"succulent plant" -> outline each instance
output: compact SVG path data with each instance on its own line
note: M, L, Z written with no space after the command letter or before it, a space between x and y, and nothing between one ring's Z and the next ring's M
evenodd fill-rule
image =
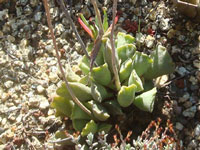
M128 107L134 105L143 111L153 112L154 104L157 89L150 86L154 79L165 74L168 74L174 71L174 65L170 56L165 47L159 45L154 49L150 55L145 54L136 50L135 38L129 34L118 32L114 39L109 38L113 36L113 27L117 19L113 20L113 25L108 28L108 23L106 9L104 9L104 18L102 23L97 14L96 24L91 26L81 13L80 15L79 22L95 42L89 43L86 49L91 58L88 58L85 54L79 64L79 67L83 74L78 75L71 71L67 71L66 77L69 82L69 87L77 98L91 113L91 116L87 113L73 101L69 90L64 83L58 88L56 92L58 96L55 96L51 106L57 110L57 115L66 116L71 118L74 129L81 132L81 136L86 136L90 133L95 133L103 131L108 132L112 126L108 121L111 116L122 115L123 113L124 107ZM114 16L113 18L118 18Z

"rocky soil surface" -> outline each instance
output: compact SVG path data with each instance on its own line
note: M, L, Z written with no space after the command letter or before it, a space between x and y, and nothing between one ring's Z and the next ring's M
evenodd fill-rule
M0 84L0 149L16 149L25 150L29 149L38 150L51 150L55 149L55 133L58 128L63 128L64 125L60 119L55 117L55 111L49 107L56 89L62 82L61 75L59 71L55 52L48 28L44 8L41 0L0 0ZM159 43L166 47L171 55L176 65L176 71L164 80L168 79L167 84L161 88L158 94L159 101L163 100L162 113L172 121L180 142L184 147L184 149L200 149L200 64L200 25L196 22L179 14L170 1L134 0L125 1L119 0L118 7L118 12L120 15L116 30L130 33L136 37L138 50L148 53ZM57 42L62 59L62 64L66 69L70 64L76 71L76 65L79 61L82 53L80 44L76 40L68 21L64 15L56 2L53 0L50 3L50 10L55 32ZM82 12L86 18L94 17L93 7L88 0L72 1L71 14L76 24L84 41L87 42L89 38L77 22L77 13ZM112 1L108 0L99 0L99 7L106 6L111 21ZM67 0L69 4L71 1Z

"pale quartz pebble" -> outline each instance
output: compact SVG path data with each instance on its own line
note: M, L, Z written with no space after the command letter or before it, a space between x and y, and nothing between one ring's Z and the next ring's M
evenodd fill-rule
M34 19L36 22L41 20L42 18L42 12L37 12L36 14L35 12Z
M155 79L155 83L154 83L157 88L160 88L161 87L168 81L169 77L168 75L163 75Z
M7 36L8 41L13 42L15 42L15 37L14 37L10 35Z
M193 118L194 117L197 110L196 106L193 106L183 111L183 116Z
M53 83L56 83L59 79L58 75L55 73L54 72L50 72L49 76L49 80Z
M29 101L29 105L32 107L38 107L40 100L36 97L30 97Z
M7 93L3 93L1 96L2 103L3 102L4 102L8 100L10 96L11 95Z
M180 132L184 127L180 122L176 122L176 126L175 124L176 130L177 128Z
M11 88L13 86L14 82L9 80L5 82L4 85L6 88Z
M7 123L7 119L5 118L3 118L1 122L1 125L5 125Z
M186 93L182 96L184 97L179 98L179 101L177 102L181 103L186 101L190 98L190 94L188 93Z
M0 11L0 21L2 21L9 18L8 11L8 9L3 9L5 10Z
M162 31L166 31L169 30L170 26L169 25L169 18L164 19L163 17L160 22L159 26Z
M184 76L187 72L188 74L188 70L184 67L178 67L180 68L176 69L176 71L179 75Z
M152 48L154 44L155 38L153 36L149 35L148 35L145 40L146 45L148 48Z
M43 93L45 89L44 88L43 86L39 85L37 87L37 92L41 94L42 93Z
M195 60L194 59L193 64L196 68L200 69L200 61L199 60Z
M56 114L54 113L56 112L52 109L49 109L47 115L48 113L48 116Z
M200 136L200 124L197 124L194 130L194 135L199 138Z
M145 35L144 35L141 33L136 33L136 42L140 44L143 44L145 40Z
M188 144L187 150L191 150L197 148L197 141L193 139L194 140L190 140L192 141Z
M39 108L42 110L43 110L49 107L49 103L47 99L44 99L41 101L40 102Z
M198 83L198 79L193 76L192 75L189 79L190 82L194 85L196 85Z

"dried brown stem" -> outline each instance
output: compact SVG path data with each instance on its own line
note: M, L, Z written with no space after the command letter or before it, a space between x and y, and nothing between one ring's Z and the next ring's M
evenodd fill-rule
M100 49L102 41L102 39L104 32L102 22L100 13L97 5L96 0L91 0L95 11L95 13L97 17L99 28L99 30L98 35L94 43L94 46L91 54L90 69L91 71L93 66L93 65Z
M74 102L75 103L85 112L89 115L91 116L91 112L79 101L75 95L70 87L66 78L65 75L64 71L62 67L60 59L59 52L56 42L55 36L54 34L52 25L50 16L49 7L47 1L48 0L43 0L44 5L46 13L47 19L48 24L51 35L51 37L53 41L54 47L55 47L57 60L58 60L59 68L63 77L65 84L72 98L72 99Z
M67 10L64 4L63 0L59 0L59 4L64 13L66 17L69 21L70 25L71 26L73 31L75 34L77 39L81 45L81 46L83 50L83 51L88 59L90 59L90 57L86 49L85 45L82 40L77 30L73 21L70 16L70 15Z
M112 22L113 20L112 26L110 38L111 45L112 51L112 66L115 80L115 84L117 88L117 90L120 90L121 86L119 78L119 77L116 61L115 47L114 40L114 29L115 25L114 21L116 16L117 4L117 0L113 0L113 12L112 10L113 15Z

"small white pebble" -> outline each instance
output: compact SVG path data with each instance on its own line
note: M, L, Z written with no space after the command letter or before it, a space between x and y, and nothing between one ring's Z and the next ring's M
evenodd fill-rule
M44 88L43 86L39 85L37 87L37 92L41 94L42 93L43 93L45 89Z

